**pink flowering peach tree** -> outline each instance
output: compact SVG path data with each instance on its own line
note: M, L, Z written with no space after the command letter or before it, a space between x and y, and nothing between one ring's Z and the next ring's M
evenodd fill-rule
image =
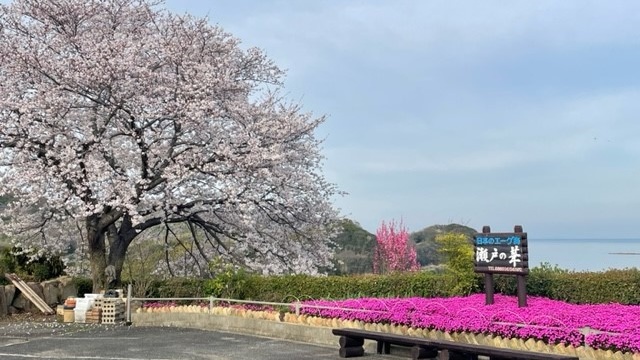
M409 234L406 228L402 222L398 224L393 220L389 223L382 222L376 233L376 244L374 250L373 268L374 272L380 274L398 271L414 271L420 268L417 258L417 254L415 248L409 239Z
M164 227L168 237L177 225L193 236L194 246L188 249L193 262L202 262L204 269L211 258L222 258L265 273L312 272L330 263L330 232L337 215L329 199L339 191L321 175L320 141L313 134L324 119L301 111L300 106L283 100L281 95L283 72L258 49L240 47L239 40L203 19L169 13L156 0L65 0L51 1L17 0L0 6L0 196L9 195L14 199L2 212L2 232L9 234L24 248L57 252L67 249L70 241L82 241L88 250L95 289L105 288L107 280L119 281L127 249L140 234L152 228Z

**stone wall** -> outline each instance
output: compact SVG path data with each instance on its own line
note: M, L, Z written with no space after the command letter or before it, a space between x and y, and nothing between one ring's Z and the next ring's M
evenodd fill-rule
M66 298L70 296L77 297L77 288L71 277L60 277L60 278L39 283L35 282L29 282L26 284L49 305L53 307L63 303ZM12 284L0 287L3 291L0 295L0 316L24 312L40 312L40 310Z

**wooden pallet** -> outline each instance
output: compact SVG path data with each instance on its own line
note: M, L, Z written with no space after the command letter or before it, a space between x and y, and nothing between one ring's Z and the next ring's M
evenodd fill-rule
M39 296L23 281L15 274L5 274L5 278L12 282L24 295L28 299L41 311L46 314L50 315L55 314L55 311Z

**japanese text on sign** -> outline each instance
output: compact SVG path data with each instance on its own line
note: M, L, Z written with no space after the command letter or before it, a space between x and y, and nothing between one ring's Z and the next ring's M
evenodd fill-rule
M521 237L519 236L498 237L484 236L476 237L476 246L489 245L520 245L521 241Z
M495 260L507 260L508 258L508 263L514 267L517 267L521 260L522 255L519 246L511 246L509 252L501 251L497 248L493 248L490 254L490 248L476 246L476 263L490 263Z

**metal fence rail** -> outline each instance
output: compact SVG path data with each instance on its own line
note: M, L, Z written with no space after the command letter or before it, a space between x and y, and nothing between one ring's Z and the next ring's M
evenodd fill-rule
M263 305L272 306L276 306L293 308L296 315L300 315L300 310L303 308L309 308L330 310L353 311L383 313L387 311L363 309L336 307L308 304L297 301L289 303L272 302L262 301L221 298L211 296L207 297L177 298L148 298L132 297L132 287L130 284L127 289L126 314L126 320L127 324L131 324L131 301L140 301L144 302L149 301L197 301L208 302L208 307L209 313L212 313L215 302Z

